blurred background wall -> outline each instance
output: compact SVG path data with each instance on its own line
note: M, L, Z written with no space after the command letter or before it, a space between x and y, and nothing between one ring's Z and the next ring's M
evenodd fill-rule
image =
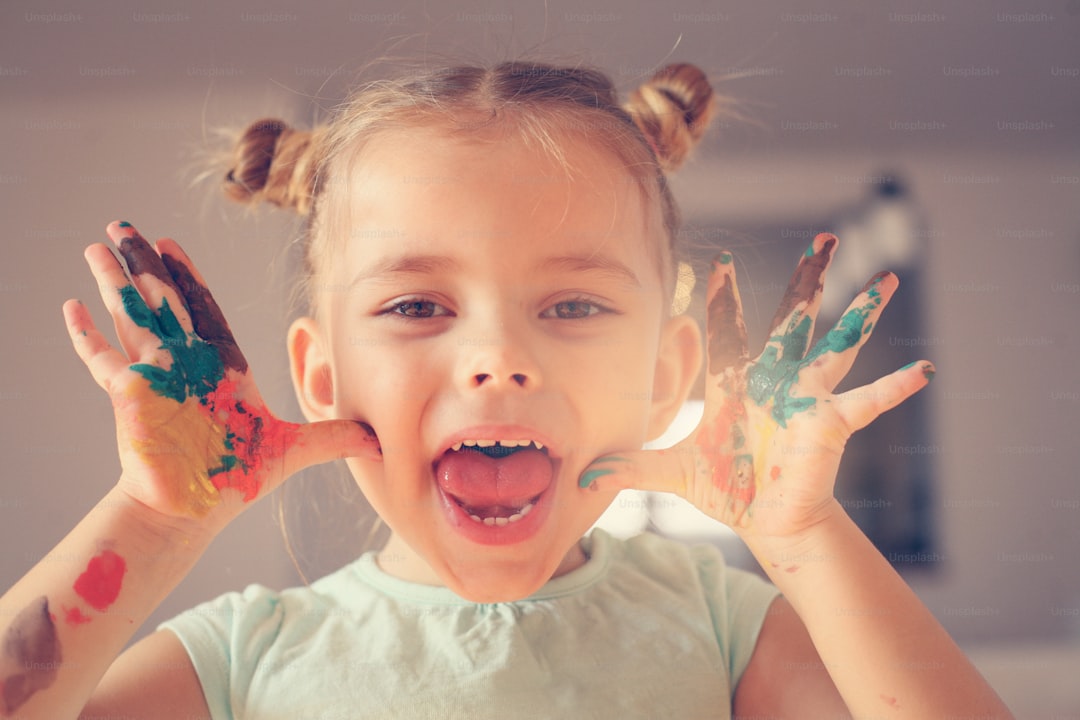
M672 180L694 237L727 242L731 229L770 228L768 236L739 233L736 251L748 263L778 241L791 242L790 265L817 225L856 207L890 178L902 178L919 221L921 330L916 335L876 336L871 342L934 360L939 373L927 393L931 444L892 453L932 455L933 567L907 573L909 581L1023 717L1080 717L1080 695L1071 679L1080 663L1080 536L1078 322L1080 312L1080 7L1078 0L868 4L851 0L732 2L401 2L259 3L229 0L196 10L184 4L7 2L0 10L0 202L5 231L0 276L0 584L8 586L46 553L114 483L119 471L109 404L70 349L60 314L60 303L73 295L87 301L100 325L109 324L80 254L111 219L129 219L147 235L175 237L192 254L224 309L273 409L298 420L284 349L293 218L270 210L248 216L223 203L213 182L192 185L216 130L272 115L303 124L338 100L360 66L381 54L488 62L521 56L597 65L626 93L666 62L685 60L704 68L751 122L726 119L713 129L694 161ZM280 587L298 582L267 501L229 528L145 628L200 601L253 582ZM766 323L784 288L761 277L747 321ZM874 249L874 234L856 234L859 245Z

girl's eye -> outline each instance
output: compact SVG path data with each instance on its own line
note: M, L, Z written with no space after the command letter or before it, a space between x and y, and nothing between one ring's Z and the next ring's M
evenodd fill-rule
M409 318L414 318L418 319L435 317L435 316L448 314L445 308L432 301L412 299L397 303L387 309L385 312Z
M581 299L576 299L557 303L544 313L544 317L552 317L551 312L554 311L554 317L561 319L583 319L603 312L607 309L596 303Z

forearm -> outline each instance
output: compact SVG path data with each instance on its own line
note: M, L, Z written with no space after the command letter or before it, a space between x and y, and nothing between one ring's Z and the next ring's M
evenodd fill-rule
M930 719L952 717L1013 718L1010 712L925 606L835 501L823 520L797 542L744 538L754 555L802 619L829 674L854 717L877 717Z
M193 566L211 540L213 534L179 526L167 529L122 493L111 491L63 540L0 599L0 717L63 719L77 717L104 673L142 623Z

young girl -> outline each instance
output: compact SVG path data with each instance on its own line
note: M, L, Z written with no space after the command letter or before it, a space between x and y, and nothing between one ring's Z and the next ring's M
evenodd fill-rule
M122 347L111 348L78 300L63 306L74 347L114 405L122 467L120 481L50 555L73 562L41 562L0 600L0 716L23 718L374 718L881 717L1009 717L1008 711L926 609L831 496L847 437L927 384L933 369L916 362L865 387L833 395L898 283L889 272L873 277L834 328L808 347L835 238L819 235L800 261L761 355L750 358L730 253L716 256L707 289L706 412L694 434L668 451L640 451L671 422L701 368L697 323L670 310L677 283L675 206L665 180L705 131L716 101L702 73L689 64L663 68L620 108L607 78L585 69L510 62L491 69L451 68L366 87L328 127L300 133L272 120L253 124L242 138L226 190L235 199L291 207L306 216L309 315L294 322L287 338L294 382L308 425L283 422L266 408L224 318L190 259L169 239L151 246L126 222L106 229L127 268L101 243L85 252ZM188 611L120 654L133 632L189 570L226 523L303 467L343 457L365 496L392 532L387 545L307 587L277 592L254 586ZM675 492L739 533L776 586L725 566L717 551L643 535L623 542L590 528L623 487Z

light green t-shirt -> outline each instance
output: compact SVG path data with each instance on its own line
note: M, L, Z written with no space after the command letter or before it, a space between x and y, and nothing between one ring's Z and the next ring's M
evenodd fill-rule
M159 626L177 633L192 659L214 719L356 720L362 718L452 719L729 718L733 690L749 660L768 607L779 591L756 575L726 566L719 551L710 545L690 546L647 533L622 541L596 529L582 541L589 560L576 570L553 579L527 600L482 605L466 601L445 588L410 583L383 573L371 552L309 586L277 592L253 585L194 608Z

